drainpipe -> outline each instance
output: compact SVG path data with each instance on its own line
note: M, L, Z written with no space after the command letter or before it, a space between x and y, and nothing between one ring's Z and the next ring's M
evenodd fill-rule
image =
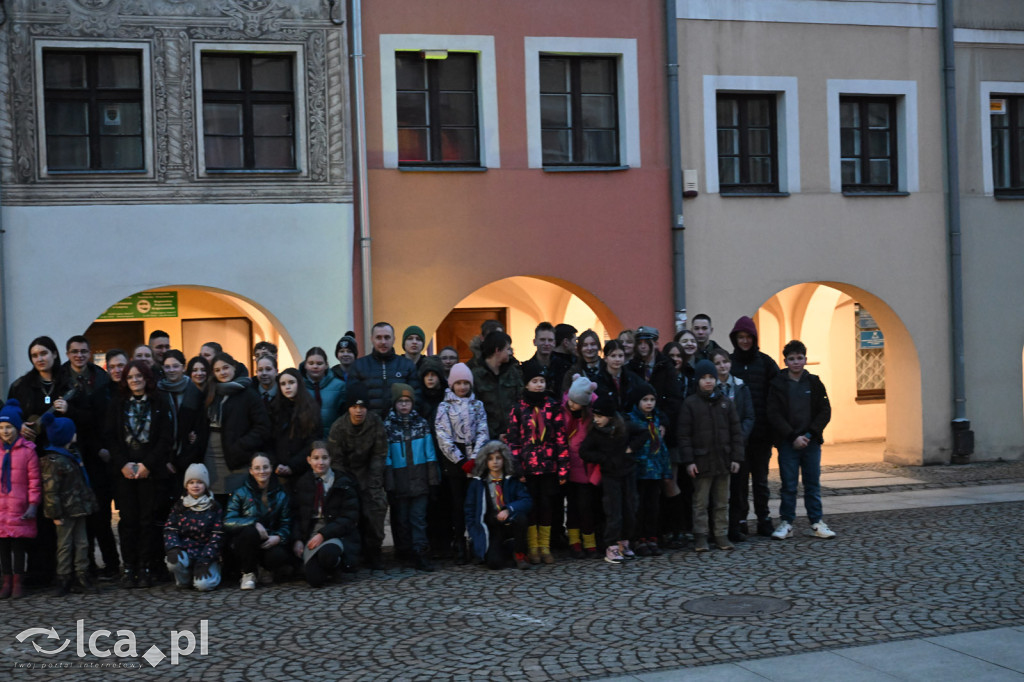
M356 156L357 167L356 188L359 210L362 306L364 348L371 348L371 327L373 319L370 220L368 198L365 109L364 60L362 33L361 0L352 0L352 13L351 30L352 52L351 56L354 85L354 100Z
M680 141L680 112L679 102L676 0L665 0L665 23L667 58L666 73L669 123L670 179L671 221L672 240L674 324L677 332L685 328L687 319L686 306L684 244L684 221L682 201L682 181Z
M5 234L2 221L2 204L0 204L0 389L3 389L3 395L7 395L8 377L7 353L9 348L7 337L7 320L6 316L7 306L6 296L7 292L6 274L7 270L4 258L4 240Z
M952 463L967 463L973 451L974 435L966 415L963 318L962 273L962 258L957 117L956 107L954 23L953 0L940 0L942 47L942 65L944 85L944 97L946 177L946 215L948 238L950 277L950 316L951 320L953 409L952 434L953 438Z

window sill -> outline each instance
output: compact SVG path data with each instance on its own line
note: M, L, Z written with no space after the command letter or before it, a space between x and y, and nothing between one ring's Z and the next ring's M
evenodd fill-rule
M104 169L88 170L46 170L44 175L47 177L59 177L63 178L74 177L91 177L99 175L120 175L143 176L148 176L150 172L146 169L128 169L122 170Z
M489 170L485 167L479 166L449 166L439 165L433 166L429 165L419 166L403 166L399 165L397 169L404 172L483 172Z
M546 166L541 169L545 172L552 172L556 173L565 172L608 172L629 170L631 166L584 166Z
M286 175L297 176L302 174L302 171L298 169L207 169L202 173L202 177L221 176L241 176L250 177L254 175L266 175L270 176L277 175Z
M995 194L994 197L996 200L1015 201L1024 200L1024 193L1019 193L1017 194Z
M910 196L910 192L900 191L867 191L843 190L841 195L848 197L881 197L888 196L903 197Z
M790 197L790 192L752 192L748 193L744 192L720 192L721 197L732 198L765 197L770 197L774 198L781 197Z
M858 396L854 399L856 404L884 403L886 399L884 392L883 394L871 396Z

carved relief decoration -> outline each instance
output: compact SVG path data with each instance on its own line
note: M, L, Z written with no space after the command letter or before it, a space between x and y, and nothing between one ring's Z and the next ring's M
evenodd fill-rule
M12 0L8 0L8 28L0 38L0 90L10 93L0 104L0 177L5 205L47 205L100 203L291 202L348 202L352 200L346 34L330 23L321 0ZM145 176L89 174L47 177L40 167L38 119L39 98L36 89L36 40L83 40L101 47L103 41L129 41L149 44L152 110L144 125L152 129L152 171ZM302 46L305 81L295 85L305 93L304 148L304 172L293 176L200 177L197 158L194 44L223 44L264 42Z

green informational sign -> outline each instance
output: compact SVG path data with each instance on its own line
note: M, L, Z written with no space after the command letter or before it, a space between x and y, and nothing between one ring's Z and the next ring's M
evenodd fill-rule
M105 320L174 317L178 317L178 291L170 292L146 292L133 295L112 306L97 319Z

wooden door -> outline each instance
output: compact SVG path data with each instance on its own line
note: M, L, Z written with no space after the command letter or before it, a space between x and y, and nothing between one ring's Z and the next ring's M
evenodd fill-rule
M504 330L508 332L507 320L508 314L508 308L456 308L451 311L442 322L437 331L437 346L435 353L447 346L452 346L457 349L460 360L464 362L471 358L470 341L480 334L481 324L487 320L496 320L500 322Z

